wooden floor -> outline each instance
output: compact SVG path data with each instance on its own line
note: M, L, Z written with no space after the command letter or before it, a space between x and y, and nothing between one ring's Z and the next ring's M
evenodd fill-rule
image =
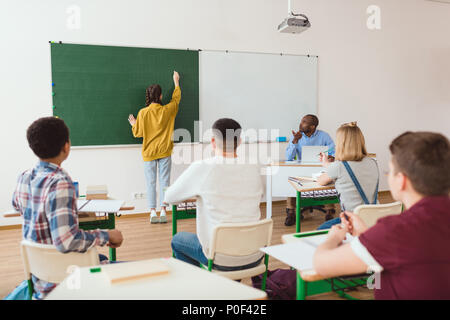
M124 241L121 247L117 249L117 260L126 261L147 259L171 256L171 216L169 215L167 224L150 224L148 217L118 218L116 222L117 228L123 232ZM21 229L0 230L0 298L4 298L8 294L24 279L24 272L19 247L21 239ZM295 225L287 228L284 224L285 216L285 202L278 202L273 204L273 214L272 218L274 222L272 245L281 244L281 235L295 232ZM324 220L324 214L315 210L311 215L306 217L302 222L302 231L315 230ZM182 231L195 232L195 219L179 221L178 230ZM351 294L355 297L363 299L373 299L373 292L366 289L359 289ZM271 257L269 261L269 271L279 268L288 269L288 266ZM308 297L308 299L340 299L336 294L330 293ZM381 203L393 202L389 194L382 194L379 198ZM99 252L108 255L108 248L99 248ZM265 215L265 205L261 205L261 210L263 218ZM251 279L244 279L242 283L251 285Z

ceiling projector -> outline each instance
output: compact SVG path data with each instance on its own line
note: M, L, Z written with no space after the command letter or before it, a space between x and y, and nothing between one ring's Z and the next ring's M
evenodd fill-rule
M278 31L282 33L290 33L297 34L301 33L311 27L311 25L307 16L303 14L296 14L291 11L291 1L289 0L288 3L288 12L289 16L278 26Z

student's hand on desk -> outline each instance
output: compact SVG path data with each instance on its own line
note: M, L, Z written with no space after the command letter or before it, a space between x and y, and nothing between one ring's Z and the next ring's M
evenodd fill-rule
M292 141L293 144L296 144L298 141L299 140L302 138L302 133L300 131L296 132L293 130L292 129L292 133L294 137Z
M128 120L131 126L133 126L136 122L136 120L132 114L130 114Z
M107 245L112 248L116 248L120 247L123 241L123 237L121 232L118 230L115 229L113 230L108 231L109 237L109 241Z
M332 240L333 242L337 244L341 244L346 238L346 234L348 231L348 225L343 224L341 225L336 225L332 226L328 234L328 239Z
M368 229L364 222L358 216L351 212L346 211L342 213L341 212L340 216L342 223L348 226L348 232L353 236L358 236L364 232ZM348 216L348 221L347 219L345 216Z

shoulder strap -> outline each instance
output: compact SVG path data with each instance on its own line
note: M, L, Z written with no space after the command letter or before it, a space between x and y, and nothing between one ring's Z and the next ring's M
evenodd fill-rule
M370 204L359 182L354 174L354 173L347 161L342 161L343 164L351 178L360 195L363 200L365 204Z
M376 204L377 202L378 193L379 185L379 169L377 161L375 159L371 158L375 163L377 168L377 173L378 175L377 182L375 190L374 199L374 203L372 204Z

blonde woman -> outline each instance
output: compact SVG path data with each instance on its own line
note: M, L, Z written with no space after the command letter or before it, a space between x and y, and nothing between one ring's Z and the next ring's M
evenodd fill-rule
M368 157L365 145L365 140L362 132L355 122L342 125L337 131L336 139L335 162L330 162L328 158L321 154L321 159L325 172L319 177L318 182L321 185L326 185L333 182L340 197L340 202L342 211L349 211L353 212L357 206L365 204L373 204L377 203L379 176L378 166L376 160ZM335 218L324 223L317 229L330 229L332 225L341 223L341 218Z

